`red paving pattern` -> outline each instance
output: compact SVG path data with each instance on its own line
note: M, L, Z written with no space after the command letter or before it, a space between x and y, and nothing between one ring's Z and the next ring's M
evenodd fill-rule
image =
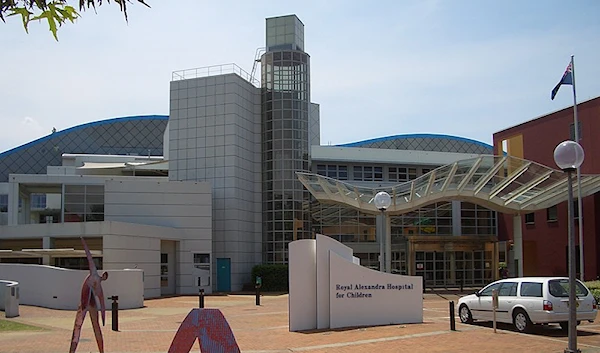
M499 325L498 332L494 334L491 324L462 325L457 319L455 331L449 331L448 300L458 301L455 295L424 294L424 323L338 330L324 330L306 333L288 333L288 314L287 295L273 296L263 296L259 307L255 306L253 295L209 296L205 298L206 308L219 308L230 324L241 351L246 353L321 352L481 352L553 352L562 353L567 344L567 336L555 325L537 328L532 334L518 334L508 325ZM198 306L198 297L176 297L145 301L146 308L119 311L119 332L111 331L111 315L107 315L107 322L103 329L106 353L144 353L167 352L176 331L191 309ZM4 332L0 334L0 352L38 353L42 352L59 353L67 352L69 347L74 311L64 311L25 306L20 307L20 317L10 320L43 327L45 331L33 332ZM600 320L595 324L581 324L578 335L578 347L583 353L600 352ZM89 322L84 326L77 352L98 352ZM199 346L196 342L191 351L200 352Z

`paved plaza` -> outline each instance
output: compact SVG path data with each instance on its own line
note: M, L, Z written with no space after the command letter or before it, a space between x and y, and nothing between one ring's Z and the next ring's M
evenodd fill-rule
M494 333L491 324L462 325L457 318L456 331L449 331L449 300L457 301L459 297L454 294L424 294L424 323L338 330L326 330L302 333L288 332L288 295L266 295L261 298L261 306L255 306L255 296L249 295L206 296L205 307L221 309L230 324L243 353L324 352L515 352L519 351L538 352L563 352L568 336L555 325L540 327L530 334L519 334L508 325L499 325L498 332ZM198 298L186 296L151 300L145 300L145 308L119 311L119 332L111 331L111 314L107 311L107 321L104 329L105 351L109 353L144 352L166 352L178 327L189 311L198 306ZM20 306L21 316L11 320L44 328L44 331L4 332L0 333L0 352L38 353L42 352L55 353L68 351L75 312L55 310L26 306ZM600 322L580 325L578 343L582 352L600 352ZM87 317L77 352L98 352L89 320ZM196 343L192 352L199 352L199 347Z

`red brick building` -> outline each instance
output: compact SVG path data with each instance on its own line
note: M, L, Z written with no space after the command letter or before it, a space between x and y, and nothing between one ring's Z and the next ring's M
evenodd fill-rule
M568 275L567 256L568 226L568 216L567 203L564 202L548 209L522 215L523 253L523 275L527 276ZM573 108L570 107L492 134L496 156L504 151L513 156L537 162L552 168L557 168L553 158L554 149L561 142L569 139L574 140L574 129ZM581 174L600 174L600 97L595 98L578 104L578 113L580 142L585 152L585 159L581 169ZM595 279L600 276L600 193L583 198L584 259L585 263L584 274L586 280ZM506 261L511 262L510 244L513 238L513 215L498 214L498 238L501 243L507 244ZM579 230L576 219L575 233L577 245L579 247L578 234ZM577 272L579 273L579 250L578 248ZM577 201L575 201L575 214L577 217ZM504 255L501 250L500 262Z

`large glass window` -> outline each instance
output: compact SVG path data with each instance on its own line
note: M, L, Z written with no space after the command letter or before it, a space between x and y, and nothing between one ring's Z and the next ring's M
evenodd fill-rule
M100 221L104 220L104 185L65 185L64 222L79 222Z
M392 236L397 235L452 235L452 207L450 202L439 202L424 206L418 210L401 215L391 217Z
M467 202L461 202L462 230L462 235L496 235L496 212L479 205Z
M1 194L0 197L0 212L4 212L4 213L8 212L8 195L4 194Z

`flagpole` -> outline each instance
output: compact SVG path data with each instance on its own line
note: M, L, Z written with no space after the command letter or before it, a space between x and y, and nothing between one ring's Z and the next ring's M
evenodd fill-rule
M583 237L583 217L582 208L581 185L581 170L578 166L577 171L578 213L579 242L580 266L580 280L584 282L584 260ZM577 110L576 90L575 83L574 55L571 55L571 73L573 93L574 108L574 138L577 143L581 142L580 141L579 130L579 124Z

